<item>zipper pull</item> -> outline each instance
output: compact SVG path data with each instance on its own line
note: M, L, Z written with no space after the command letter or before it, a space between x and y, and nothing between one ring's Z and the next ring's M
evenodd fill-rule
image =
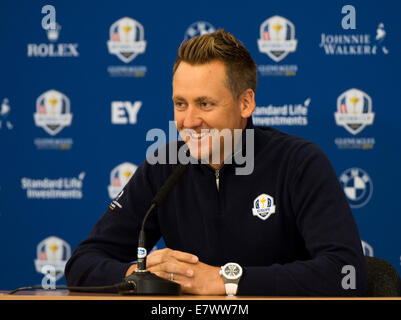
M219 170L217 170L219 169L215 170L216 184L218 192L219 190Z

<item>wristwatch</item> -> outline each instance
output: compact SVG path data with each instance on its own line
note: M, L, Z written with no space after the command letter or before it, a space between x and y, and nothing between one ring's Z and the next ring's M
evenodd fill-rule
M242 268L239 264L235 263L228 263L221 267L220 274L223 278L227 295L232 296L236 295L239 281L242 275Z

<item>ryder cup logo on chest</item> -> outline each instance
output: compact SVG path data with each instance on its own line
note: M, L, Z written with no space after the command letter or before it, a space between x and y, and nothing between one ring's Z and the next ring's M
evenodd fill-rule
M282 60L291 52L295 52L297 45L297 41L295 38L295 28L292 22L287 19L280 16L273 16L262 23L260 27L260 39L258 39L258 43L259 51L268 55L272 59L277 62Z
M346 170L342 173L339 179L342 185L345 194L349 202L351 208L360 208L367 204L371 197L373 192L373 184L371 178L363 169L353 167Z
M270 215L275 213L276 207L274 204L274 199L270 195L264 194L260 194L254 201L252 211L253 215L256 216L261 219L264 220L269 219Z
M146 46L146 42L144 39L144 29L142 25L137 21L131 18L125 17L116 21L110 28L110 39L107 43L108 49L110 54L115 54L122 62L128 63L134 59L137 55L145 52Z
M64 128L71 125L72 119L72 115L70 112L70 102L67 96L60 92L56 90L49 90L40 95L37 99L36 104L36 111L34 114L34 119L36 126L41 127L49 134L53 136L57 134Z
M133 175L135 172L137 168L137 166L131 163L127 162L126 162L119 165L112 170L110 176L110 183L112 183L108 186L108 190L109 196L112 199L116 198L129 180Z
M358 89L353 88L346 91L339 96L337 100L337 111L335 115L336 124L344 127L347 131L353 135L355 135L362 131L366 126L373 124L375 114L372 111L372 101L371 97L364 92Z

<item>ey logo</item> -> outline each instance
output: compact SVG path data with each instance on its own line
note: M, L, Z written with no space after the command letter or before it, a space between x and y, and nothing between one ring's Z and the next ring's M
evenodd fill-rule
M113 101L111 104L111 120L112 124L137 124L137 115L142 105L142 101L136 101L132 103L129 101Z

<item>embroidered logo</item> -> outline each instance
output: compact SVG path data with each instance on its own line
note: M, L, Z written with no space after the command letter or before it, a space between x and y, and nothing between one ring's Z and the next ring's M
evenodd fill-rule
M254 216L256 216L261 219L264 220L269 219L270 215L275 213L276 207L274 204L274 198L266 194L260 194L254 201L252 212Z
M112 202L109 206L109 209L113 211L116 207L116 206L120 208L121 209L124 207L118 202L122 195L123 195L124 191L125 190L121 190L121 191L117 196Z

